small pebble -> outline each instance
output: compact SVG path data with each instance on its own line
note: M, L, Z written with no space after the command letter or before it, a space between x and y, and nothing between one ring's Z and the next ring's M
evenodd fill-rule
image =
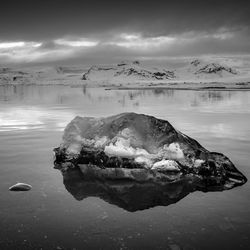
M32 186L28 184L24 183L18 183L14 185L9 188L10 191L27 191L31 190Z

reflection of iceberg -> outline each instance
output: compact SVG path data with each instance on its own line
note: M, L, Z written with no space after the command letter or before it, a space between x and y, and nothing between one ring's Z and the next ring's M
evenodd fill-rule
M209 188L205 186L201 179L194 175L176 176L174 181L173 175L168 177L170 177L168 181L159 181L137 182L129 180L103 180L96 178L90 173L83 172L78 167L73 169L67 169L67 171L62 171L64 185L67 190L76 200L80 201L90 197L98 197L107 202L131 212L152 208L156 206L167 206L171 204L176 203L189 194L197 190L206 192L209 191L222 191L220 187Z
M70 169L62 173L63 175L63 181L66 189L78 200L82 200L88 197L98 197L111 204L113 204L126 210L133 212L133 211L142 210L157 206L167 206L180 200L193 191L197 190L199 182L197 178L189 176L181 178L177 181L171 182L149 182L139 183L137 182L120 180L116 181L107 180L103 181L91 178L91 176L85 175L82 173L80 169Z

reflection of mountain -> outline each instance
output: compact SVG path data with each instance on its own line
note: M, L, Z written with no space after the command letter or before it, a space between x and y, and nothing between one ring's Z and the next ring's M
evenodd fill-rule
M163 97L165 102L172 102L175 98L180 103L195 102L199 104L216 101L230 100L231 96L236 94L235 92L210 90L199 92L190 92L191 96L182 95L184 91L178 90L161 89L143 90L130 90L126 91L122 90L118 90L106 91L101 88L86 88L86 86L72 88L68 86L47 86L25 85L4 85L0 87L0 100L16 102L17 101L21 101L25 104L30 103L42 103L44 102L54 104L63 104L67 105L76 101L82 105L93 105L93 102L100 103L100 102L105 103L112 102L124 104L135 103L139 103L147 101L151 103L157 101L161 101Z
M131 181L102 181L95 179L96 180L84 176L79 169L70 169L62 173L64 185L68 192L72 194L76 200L82 200L88 197L98 197L111 204L113 204L126 210L133 212L138 210L142 210L158 206L167 206L177 202L193 191L197 190L197 179L194 177L186 177L174 182L158 182L160 183L152 182L139 183Z
M209 104L215 104L216 106L219 104L229 103L232 98L232 96L236 95L236 93L231 91L225 91L207 90L209 91L205 91L197 92L197 96L196 94L191 102L191 106L196 107Z
M209 91L205 92L201 92L199 95L199 96L201 100L201 102L220 102L226 100L227 100L227 101L231 99L231 98L234 93L230 92L231 91L224 93L226 92L216 91Z

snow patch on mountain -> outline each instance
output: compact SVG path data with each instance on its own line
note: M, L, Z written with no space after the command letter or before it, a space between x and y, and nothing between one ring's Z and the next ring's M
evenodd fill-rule
M30 75L29 73L22 70L9 68L7 67L2 67L4 68L0 68L0 84L6 84L10 82L16 82L25 83L30 82Z
M182 68L176 70L176 75L178 79L187 80L209 80L213 80L225 78L230 78L235 77L235 76L240 74L240 72L234 68L221 63L215 62L203 61L198 59L194 59L196 60L193 60Z
M165 80L174 79L175 75L173 71L164 69L145 67L141 65L139 61L135 61L131 62L122 62L114 66L93 66L84 74L82 78L83 80L100 81L111 81L116 80L114 81L134 80L138 81L139 80Z
M237 73L237 71L231 67L226 66L219 63L213 62L207 63L203 62L203 64L200 60L196 59L190 63L194 68L194 74L198 75L199 74L219 74L220 76L224 76L221 74L226 74L228 73L236 75Z

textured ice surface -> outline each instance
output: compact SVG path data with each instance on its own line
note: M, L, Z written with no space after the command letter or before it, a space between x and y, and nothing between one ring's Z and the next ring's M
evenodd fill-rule
M246 183L246 178L238 171L230 160L225 155L214 152L210 152L193 139L176 130L169 122L154 117L141 114L129 113L124 113L104 118L83 117L77 117L69 123L65 130L62 143L59 148L55 149L57 167L64 169L70 166L80 166L84 173L98 178L123 179L129 179L142 181L171 180L177 181L180 175L194 175L200 179L202 188L220 187L222 189L227 189ZM170 176L170 171L174 174Z

